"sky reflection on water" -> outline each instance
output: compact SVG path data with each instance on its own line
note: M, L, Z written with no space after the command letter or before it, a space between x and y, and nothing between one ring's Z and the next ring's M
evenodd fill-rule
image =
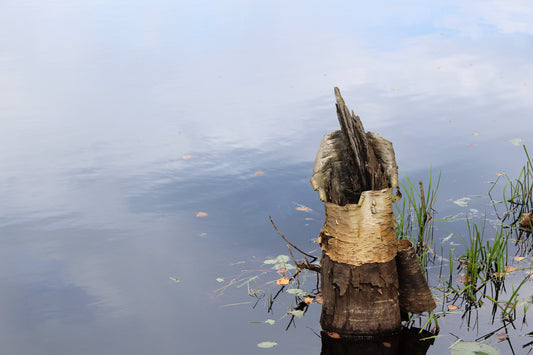
M0 126L0 226L1 240L0 303L6 311L0 322L0 341L8 353L254 353L257 342L276 339L282 352L318 353L319 342L304 326L286 334L279 328L252 328L248 322L266 314L243 307L237 311L218 307L231 299L213 300L208 292L218 287L213 280L229 270L231 262L280 254L285 250L266 219L272 214L281 229L296 242L310 249L322 223L322 207L308 182L321 136L338 128L332 87L339 86L347 103L362 119L366 129L393 141L400 170L418 180L432 167L443 172L440 212L454 211L452 200L468 194L485 194L490 180L503 170L515 175L525 160L521 148L509 142L518 137L526 144L531 142L533 7L527 1L417 2L321 2L310 1L143 2L139 1L74 3L6 1L0 5ZM296 202L313 208L311 216L295 211ZM203 220L194 217L199 210L209 213ZM307 322L317 330L318 315ZM181 279L176 285L168 277Z

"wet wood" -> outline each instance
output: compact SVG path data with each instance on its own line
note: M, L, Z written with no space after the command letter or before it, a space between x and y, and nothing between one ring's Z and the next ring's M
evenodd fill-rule
M370 263L357 266L333 261L324 252L321 263L321 289L323 297L321 320L322 329L335 332L343 336L348 336L368 334L372 335L392 333L400 328L401 317L399 310L398 290L399 286L395 260L384 263Z
M436 304L423 273L417 258L415 251L411 242L407 240L398 240L398 252L396 259L399 277L399 293L400 311L407 313L407 312L418 314L432 311L436 308Z

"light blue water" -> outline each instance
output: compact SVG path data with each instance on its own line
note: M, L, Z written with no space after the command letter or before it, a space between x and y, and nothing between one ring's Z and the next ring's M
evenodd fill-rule
M517 173L525 159L520 144L531 144L533 103L533 45L533 6L526 1L421 2L273 1L200 1L74 1L5 1L0 4L0 299L0 342L3 353L138 354L246 354L258 352L258 341L277 340L276 353L320 353L320 341L306 326L318 330L318 307L294 330L248 323L267 317L262 306L252 312L249 305L220 307L248 300L240 289L214 299L212 291L220 286L214 279L237 272L232 263L286 253L285 247L270 225L267 217L271 214L282 231L296 243L310 249L322 223L322 205L308 182L321 137L338 128L332 87L339 86L347 103L361 117L366 129L393 141L400 170L416 180L427 175L430 166L442 173L438 213L452 214L459 209L452 201L467 195L484 194L499 172ZM444 336L429 352L442 353L456 338ZM313 214L296 211L297 203L311 207ZM198 212L209 214L197 219Z

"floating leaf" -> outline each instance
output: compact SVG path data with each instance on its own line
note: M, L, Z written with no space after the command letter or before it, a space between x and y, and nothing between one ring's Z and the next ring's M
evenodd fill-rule
M289 278L285 277L283 277L281 278L277 280L276 279L276 284L281 285L285 285L289 284L290 281Z
M497 337L499 341L503 341L507 339L508 336L507 333L499 333L501 334L496 334L496 339Z
M292 315L298 318L302 318L304 316L305 312L302 310L294 310L289 312L287 313L291 315Z
M177 283L181 282L177 279L172 277L171 277L169 277L169 279Z
M382 343L384 347L389 348L393 347L392 346L392 344L387 342L384 342Z
M451 355L499 355L498 350L486 344L475 342L459 342L451 347Z
M532 225L533 227L533 217L531 212L526 212L528 213L522 213L521 218L519 223L520 227L527 228L531 228Z
M222 278L217 278L216 281L220 283L225 281L224 280L223 278Z
M523 139L519 138L514 138L509 141L512 145L519 146L523 141Z
M204 217L208 216L208 214L204 212L198 212L196 215L196 217Z
M288 273L288 272L287 268L279 268L277 271L277 273L283 274L284 273Z
M315 297L315 302L319 304L323 304L323 298L321 293L318 293Z
M309 305L309 304L313 303L313 298L308 297L307 296L304 300L305 303Z
M466 207L468 205L468 201L469 201L472 199L468 197L464 197L459 199L458 199L452 202L455 204L461 207Z
M503 176L506 174L502 173L495 174L499 177Z
M257 344L258 347L263 348L270 348L274 347L278 345L278 343L270 341L264 341L266 342L261 342Z
M276 321L272 319L268 319L265 321L252 321L249 323L266 323L272 325L276 323Z
M191 156L189 155L186 155L182 156L183 161L184 160L188 160L191 159Z
M272 259L268 259L264 261L264 264L275 264L288 262L290 259L291 258L287 255L278 255L276 258Z
M304 211L308 212L312 210L310 208L306 206L301 205L295 208L297 209L295 210L300 211Z
M341 337L338 333L334 332L328 332L328 336L335 339L340 339Z
M505 271L509 273L515 271L516 269L516 268L512 266L508 266L504 269L507 270Z
M254 174L258 175L262 175L265 173L262 171L258 171Z
M479 136L479 133L477 132L473 132L474 137L475 136Z
M278 270L282 268L289 269L287 270L296 269L294 268L296 267L291 264L286 263L282 262L284 263L279 263L273 266L272 269L276 269Z
M451 310L457 310L458 308L458 307L452 304L450 304L449 306L448 304L448 309Z
M300 289L289 289L285 291L288 293L293 294L297 296L303 297L308 295L308 292L306 292Z

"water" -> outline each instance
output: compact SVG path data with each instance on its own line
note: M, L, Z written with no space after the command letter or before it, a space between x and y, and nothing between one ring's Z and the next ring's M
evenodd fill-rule
M451 202L466 195L485 194L498 172L518 173L525 159L520 144L531 144L532 78L533 7L524 1L431 4L375 2L263 2L253 1L106 2L4 1L0 6L0 125L0 261L0 341L3 353L140 354L256 353L258 342L272 340L280 343L274 353L320 353L320 341L307 326L318 332L319 309L315 308L293 330L248 323L268 317L262 306L251 311L250 305L222 306L249 300L243 289L230 289L226 295L213 297L217 277L230 277L240 270L234 262L259 260L287 252L269 222L269 214L292 241L310 250L322 223L322 205L308 183L321 136L337 128L332 87L339 86L348 105L361 117L366 128L393 141L400 170L416 180L427 175L430 166L443 174L438 209L444 216L461 209ZM441 354L455 339L446 337L429 350ZM314 213L296 211L297 203L310 207ZM510 140L522 139L517 147Z

